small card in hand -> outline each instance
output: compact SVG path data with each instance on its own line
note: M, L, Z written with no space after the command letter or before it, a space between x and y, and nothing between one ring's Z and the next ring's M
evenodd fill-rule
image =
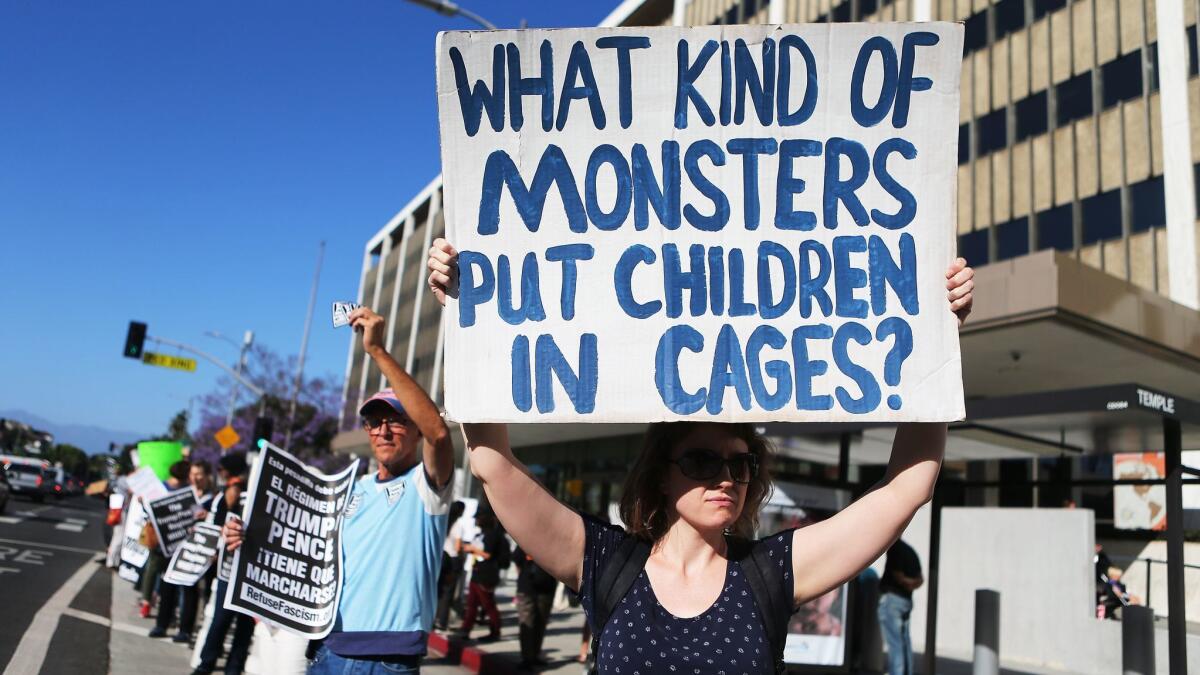
M340 327L350 324L349 314L362 306L358 304L349 302L333 302L332 315L333 327Z

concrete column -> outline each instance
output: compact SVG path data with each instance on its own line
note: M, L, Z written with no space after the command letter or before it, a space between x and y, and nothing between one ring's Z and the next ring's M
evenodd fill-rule
M353 358L357 342L355 338L357 334L352 332L350 338L344 377L342 397L342 404L339 409L338 424L339 431L344 428L346 406L350 390L350 378L353 362ZM360 275L360 281L355 302L361 305L363 301L365 282L369 271L370 251L366 249L364 253Z
M406 266L408 247L414 227L414 217L411 212L404 221L401 239L399 259L387 320L386 350L391 354L395 343L395 336L397 332L396 318ZM386 387L386 378L381 372L380 377L380 388Z
M1200 280L1198 274L1196 231L1196 203L1191 152L1188 90L1188 58L1182 1L1160 1L1155 4L1158 32L1158 55L1161 107L1162 148L1166 207L1169 290L1171 299L1193 309L1200 309Z
M932 20L932 0L912 0L911 5L912 15L911 20L917 22L927 22Z
M685 26L685 10L690 0L674 0L672 22L674 26ZM778 2L781 0L774 0L774 2Z
M416 342L419 329L420 314L423 299L428 292L426 288L426 274L418 274L414 289L414 298L412 319L410 329L408 348L405 364L405 369L412 377L415 354ZM423 254L431 248L434 223L441 210L442 194L440 189L435 189L430 196L430 205L423 240Z

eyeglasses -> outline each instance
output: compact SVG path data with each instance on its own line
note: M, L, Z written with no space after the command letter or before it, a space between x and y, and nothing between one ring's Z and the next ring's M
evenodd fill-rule
M405 429L410 420L406 418L396 417L391 417L387 418L363 418L362 423L363 428L369 433L380 433L385 425L392 431Z
M723 457L713 450L702 448L693 448L683 452L678 459L668 460L677 465L684 476L697 481L709 481L720 475L723 468L728 468L730 477L736 483L749 483L758 473L759 465L757 456L749 452L736 454L728 458Z

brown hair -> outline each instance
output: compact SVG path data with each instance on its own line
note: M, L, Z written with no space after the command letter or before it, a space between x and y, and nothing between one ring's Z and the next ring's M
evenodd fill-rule
M748 423L671 422L651 424L645 435L642 450L626 478L620 505L620 513L630 535L651 543L656 542L666 534L670 521L667 497L662 491L672 449L698 427L709 424L746 443L750 453L758 457L759 471L748 485L741 513L730 529L737 535L752 539L758 526L759 508L771 490L771 480L768 465L772 452L769 442Z

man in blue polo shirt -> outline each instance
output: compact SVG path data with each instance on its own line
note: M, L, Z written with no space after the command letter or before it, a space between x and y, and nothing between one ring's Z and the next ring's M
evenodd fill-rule
M341 534L344 577L335 625L328 637L318 646L308 668L309 675L396 673L418 673L436 610L438 577L452 491L453 447L448 429L436 405L384 348L384 319L368 308L359 308L349 315L352 326L363 334L363 346L392 386L366 400L359 411L378 465L378 471L358 480L345 509ZM226 528L226 537L233 546L240 545L240 527Z
M436 610L438 577L452 491L453 447L450 434L437 406L384 348L384 319L369 309L361 308L350 314L351 326L363 333L363 346L392 386L367 400L359 409L379 470L358 480L346 508L342 536L345 574L336 624L317 652L309 669L310 675L344 673L349 661L366 661L354 673L403 672L403 665L418 673Z

